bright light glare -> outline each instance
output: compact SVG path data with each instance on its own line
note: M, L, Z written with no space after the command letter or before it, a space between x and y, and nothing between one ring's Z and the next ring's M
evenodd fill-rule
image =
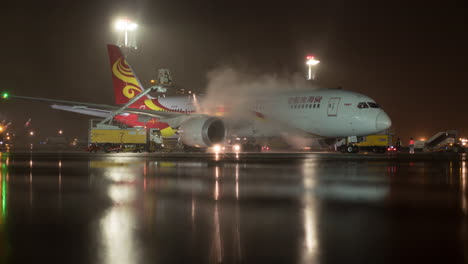
M128 29L131 31L135 30L138 26L138 25L134 23L130 23L128 26Z
M215 145L214 144L213 149L215 152L220 152L221 150L221 146L219 145Z
M307 59L306 64L310 66L312 66L317 65L320 61L315 59L313 56L308 56Z
M239 152L241 148L240 149L240 145L237 144L233 146L234 151Z
M118 30L125 30L126 26L126 21L122 20L118 20L115 24L115 28Z
M134 30L139 26L135 23L134 23L127 19L119 19L121 20L117 20L115 24L115 28L120 31L132 31Z

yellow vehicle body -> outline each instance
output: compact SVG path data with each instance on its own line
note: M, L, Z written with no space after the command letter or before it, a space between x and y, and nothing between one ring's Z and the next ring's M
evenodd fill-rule
M90 129L90 143L101 144L99 143L126 144L146 144L147 140L147 134L145 129Z
M381 147L386 147L392 145L391 142L391 135L369 135L364 137L364 141L357 143L356 145L360 147L376 147L374 146Z

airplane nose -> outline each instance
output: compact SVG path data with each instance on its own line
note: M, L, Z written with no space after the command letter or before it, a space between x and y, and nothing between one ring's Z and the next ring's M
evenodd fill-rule
M378 131L382 131L387 129L390 128L390 127L392 123L389 117L386 113L382 111L377 117L376 120L376 128Z

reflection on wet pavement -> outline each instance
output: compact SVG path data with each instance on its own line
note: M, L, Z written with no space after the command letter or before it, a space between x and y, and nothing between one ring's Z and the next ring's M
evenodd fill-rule
M256 262L293 263L334 263L357 262L390 263L412 262L415 256L419 262L440 261L447 263L462 263L468 261L466 253L468 237L467 224L467 164L464 156L443 160L356 159L340 160L325 158L318 154L309 154L284 162L224 162L217 157L188 161L165 161L146 155L108 155L94 156L70 154L1 153L0 184L1 203L0 214L0 263L31 262L45 257L49 263L252 263Z

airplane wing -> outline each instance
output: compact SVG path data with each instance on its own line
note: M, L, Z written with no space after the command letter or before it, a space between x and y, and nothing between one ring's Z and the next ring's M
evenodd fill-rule
M107 118L112 111L108 110L94 108L86 107L88 106L74 105L71 106L67 105L63 105L53 104L50 106L54 109L71 112L88 115L103 118Z
M119 109L121 107L102 104L89 103L72 101L60 100L44 98L11 95L8 97L12 98L25 100L40 101L48 103L51 103L51 107L54 109L89 115L92 116L104 118L109 116L114 111ZM168 123L172 127L177 127L185 120L189 117L201 114L190 114L174 112L157 111L153 110L128 108L124 112L118 115L136 114L152 118L158 118L160 121Z
M120 106L114 106L102 104L89 103L72 101L60 100L53 99L32 97L11 95L8 97L12 98L25 100L40 101L44 102L51 103L51 107L55 109L79 113L95 116L103 117L107 117L110 113L120 108ZM130 113L139 114L152 117L161 118L170 118L179 116L185 113L180 113L159 111L143 109L136 109L130 108L125 110L125 113Z

